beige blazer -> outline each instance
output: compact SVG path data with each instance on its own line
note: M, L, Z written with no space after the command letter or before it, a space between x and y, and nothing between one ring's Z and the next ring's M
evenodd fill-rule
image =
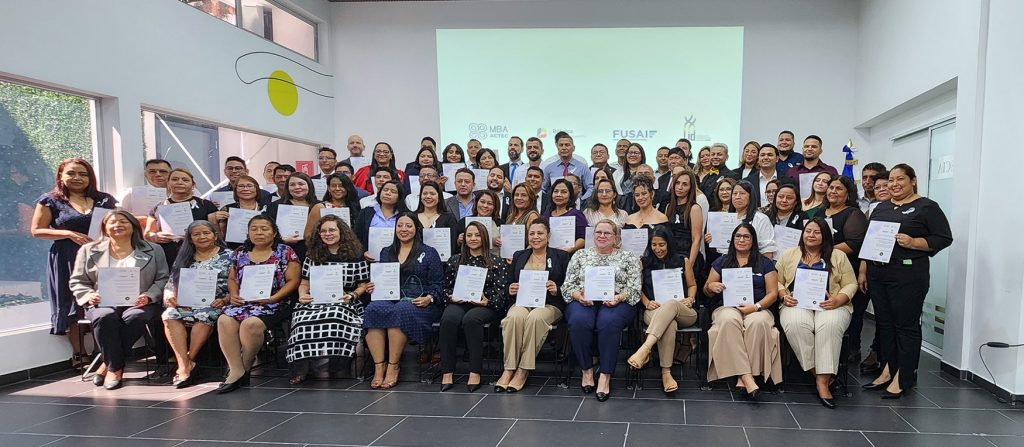
M87 303L89 295L98 291L98 268L113 265L108 248L110 239L104 238L97 241L91 242L84 245L78 251L69 284L78 304L83 306ZM139 294L143 293L149 297L152 303L161 303L163 289L169 277L169 271L163 250L157 245L147 241L142 241L143 245L133 251L134 265L128 265L140 268L139 283Z
M858 288L857 279L852 267L846 255L841 250L833 250L831 258L832 270L829 279L829 293L833 295L840 293L845 294L852 299L844 307L852 312L852 300ZM802 254L799 247L793 247L783 252L776 265L780 290L789 288L790 284L794 281L797 267L801 259Z

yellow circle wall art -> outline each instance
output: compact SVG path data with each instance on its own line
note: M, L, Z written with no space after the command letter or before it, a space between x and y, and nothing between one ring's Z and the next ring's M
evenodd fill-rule
M285 116L290 116L297 110L299 97L297 89L291 76L282 70L277 70L270 74L267 84L267 93L271 104L278 113Z

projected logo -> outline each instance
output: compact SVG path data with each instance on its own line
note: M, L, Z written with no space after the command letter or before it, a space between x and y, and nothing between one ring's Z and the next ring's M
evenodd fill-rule
M538 128L536 133L536 137L542 139L547 138L548 136L548 130L545 128Z
M510 134L507 125L489 125L485 123L470 123L468 126L468 132L469 138L482 139L492 138L501 139L508 139Z
M616 140L621 139L627 139L631 141L645 141L653 139L658 134L658 130L648 129L617 129L612 131L612 139Z

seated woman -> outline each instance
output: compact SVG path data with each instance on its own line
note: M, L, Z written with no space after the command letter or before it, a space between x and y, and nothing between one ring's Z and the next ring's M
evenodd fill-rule
M549 219L553 217L572 217L575 221L575 235L569 246L561 247L555 247L565 251L571 255L576 251L585 248L586 229L588 225L588 220L580 210L576 208L577 199L575 188L571 185L569 181L563 178L555 181L551 188L551 205L545 213L543 217Z
M778 289L784 305L780 310L780 322L801 367L815 375L819 400L826 408L835 409L830 387L837 371L843 336L850 324L853 310L851 297L857 292L857 282L852 265L844 252L834 247L831 231L825 220L820 216L812 219L805 224L798 247L792 248L783 253L776 266L778 270ZM794 307L799 303L793 296L797 269L808 269L828 272L828 290L816 310Z
M654 201L655 189L651 179L645 175L635 177L632 182L632 194L637 207L637 211L627 216L623 228L634 229L652 229L656 225L666 223L668 219L665 214L654 207Z
M586 395L594 391L593 357L599 357L600 361L596 398L603 403L610 397L611 378L615 369L622 330L635 316L635 305L639 300L642 273L638 257L620 248L621 230L615 221L603 219L596 222L594 236L595 246L576 252L570 261L562 289L563 299L567 302L566 315L572 347L582 371L582 390ZM601 291L584 290L586 272L590 267L614 266L614 289L610 298L602 301L596 299ZM597 352L592 348L596 338Z
M643 368L650 359L652 349L657 343L664 393L671 393L679 388L671 373L676 346L676 330L680 327L688 327L696 324L697 316L693 306L696 299L697 287L691 263L683 254L678 252L673 243L670 230L665 226L657 226L653 231L645 256L641 259L644 280L642 284L641 303L645 309L643 317L647 327L645 340L638 350L627 360L630 366L637 369ZM685 293L685 297L674 298L655 297L652 271L663 269L681 269ZM634 180L634 189L639 186Z
M129 212L122 210L113 210L101 220L102 237L97 241L84 244L78 251L70 279L69 285L78 305L86 308L86 317L90 320L93 333L104 359L104 363L93 378L93 384L111 390L120 388L127 356L134 344L145 331L145 325L159 315L162 292L168 278L168 269L164 255L158 245L142 240L142 230L137 220ZM116 297L100 297L100 268L137 268L139 281L138 295L125 301Z
M756 400L760 390L753 376L763 376L766 383L770 378L774 384L781 383L782 378L778 331L774 326L774 318L768 309L775 303L778 293L777 275L773 262L758 251L757 234L750 223L741 223L732 233L728 252L714 261L704 291L709 300L708 306L712 309L712 327L708 330L710 356L709 360L708 381L737 376L736 387L744 389L750 399ZM724 307L722 294L726 287L722 280L722 269L750 268L752 272L753 297L754 305L746 304L735 307Z
M543 217L531 223L527 231L528 247L514 254L507 279L508 283L507 290L509 303L514 304L518 294L520 273L524 270L533 271L548 271L548 279L545 285L547 293L545 303L540 307L525 307L517 305L511 306L501 323L503 339L504 357L504 372L495 385L495 392L516 393L524 387L531 371L535 370L536 356L544 342L550 327L561 319L566 305L560 294L560 284L564 283L569 257L567 253L561 250L549 247L550 229L548 221Z
M234 208L253 211L260 213L266 212L267 206L259 202L259 196L260 186L256 179L250 176L242 175L235 183L233 192L234 202L223 206L220 210L213 214L211 222L216 223L218 227L220 234L223 238L227 238L227 225L230 214L230 209ZM226 246L232 250L241 246L242 242L231 242L225 241Z
M339 173L335 173L328 176L326 180L327 186L327 192L320 202L311 207L306 228L304 233L307 240L312 233L314 227L322 217L330 214L337 209L347 209L349 218L346 224L351 227L360 210L358 194L355 187L348 176Z
M231 253L231 263L228 281L229 301L218 321L217 326L219 342L229 368L226 378L216 391L220 394L231 392L248 383L250 370L263 344L265 330L279 326L291 315L294 296L299 284L299 261L294 251L281 240L277 227L272 219L264 215L257 215L248 222L247 239L243 246ZM240 295L246 268L266 265L275 266L268 298Z
M379 253L369 253L369 240L370 228L394 228L398 214L404 211L404 198L400 182L392 180L387 182L378 189L376 196L378 203L369 208L365 208L360 211L354 223L353 228L362 246L366 251L364 255L365 260L372 262L378 259Z
M365 309L363 322L366 342L375 365L375 373L370 385L372 389L390 389L399 382L399 363L407 341L422 345L429 341L433 323L439 320L443 306L442 292L443 266L435 249L423 243L421 226L415 214L403 211L396 220L394 243L381 251L380 262L396 262L400 264L400 288L401 299L396 301L372 301ZM371 281L365 290L372 294L375 284Z
M177 370L171 384L178 388L185 388L193 383L193 372L198 354L211 335L223 308L228 302L228 290L227 285L231 252L219 238L213 224L204 220L198 220L191 223L186 231L187 235L171 268L170 278L164 291L164 304L166 308L162 315L166 337L175 354ZM178 292L181 279L181 269L194 269L213 270L217 272L216 290L212 301L207 306L181 306L178 302ZM191 325L191 330L186 330L186 324Z
M317 222L307 240L308 252L302 266L298 303L293 313L286 357L291 369L289 382L294 385L302 383L311 371L316 379L343 378L349 374L352 359L361 340L363 307L370 297L365 292L369 277L369 266L363 258L363 250L351 229L338 216L326 215ZM310 272L314 266L341 266L343 294L336 302L324 304L312 304Z
M500 258L488 252L489 238L486 228L478 222L470 222L464 233L465 245L459 256L452 256L446 265L444 291L447 302L440 321L440 332L439 343L441 362L442 381L441 392L446 391L453 386L453 379L457 358L456 351L460 327L463 329L469 358L469 376L467 382L467 391L472 392L480 387L480 373L483 367L483 348L484 324L495 321L502 316L506 308L506 297L504 291L507 275L507 264ZM484 287L479 301L469 301L463 297L453 296L458 272L461 266L483 267L487 269Z

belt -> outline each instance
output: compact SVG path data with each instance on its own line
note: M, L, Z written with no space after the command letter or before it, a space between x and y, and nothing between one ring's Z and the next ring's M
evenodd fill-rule
M903 265L913 265L915 258L891 258L889 262L885 263L877 261L869 260L867 261L869 265L878 266Z

